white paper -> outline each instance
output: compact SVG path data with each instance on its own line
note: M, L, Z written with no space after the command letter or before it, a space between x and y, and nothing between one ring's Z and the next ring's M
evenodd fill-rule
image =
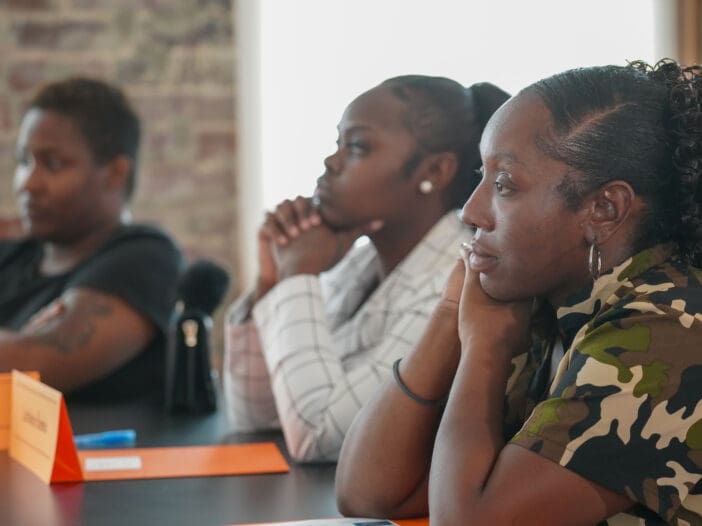
M141 456L119 456L117 457L86 457L84 463L84 467L86 471L104 471L127 470L138 470L142 468Z
M398 526L396 523L386 519L360 518L331 518L327 519L320 519L296 521L269 523L262 523L257 526Z

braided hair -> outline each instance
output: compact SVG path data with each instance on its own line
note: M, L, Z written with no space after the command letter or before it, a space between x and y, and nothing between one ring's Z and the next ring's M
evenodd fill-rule
M625 66L606 66L573 69L536 82L523 91L538 94L552 115L552 131L537 140L539 147L548 155L573 169L564 178L559 188L568 206L576 209L588 193L613 180L626 181L647 206L646 215L639 226L634 246L637 251L662 242L676 242L681 257L697 267L702 264L702 220L701 216L702 190L700 179L702 168L702 72L701 66L684 67L669 59L664 59L652 66L642 61L634 61Z
M457 82L447 78L418 75L405 75L388 79L381 84L386 87L406 105L405 125L416 138L420 150L407 164L404 171L409 174L416 168L425 153L452 152L457 155L459 163L456 175L446 190L447 208L461 208L479 182L474 172L481 166L479 145L482 132L491 115L509 98L509 94L490 83L478 83L466 88Z

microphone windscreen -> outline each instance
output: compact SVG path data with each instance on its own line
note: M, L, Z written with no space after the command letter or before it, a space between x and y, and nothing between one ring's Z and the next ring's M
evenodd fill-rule
M229 285L229 276L226 270L211 261L205 260L199 260L190 264L181 277L178 288L178 298L183 302L185 309L198 309L211 315L223 299Z

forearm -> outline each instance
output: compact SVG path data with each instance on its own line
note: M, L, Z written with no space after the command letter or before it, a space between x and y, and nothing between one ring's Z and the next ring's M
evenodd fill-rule
M351 515L372 515L388 517L398 517L427 514L427 490L426 485L435 433L441 416L441 407L421 405L407 396L393 381L389 381L359 413L344 442L337 470L336 488L339 507L342 512ZM399 374L406 386L420 397L431 400L439 400L447 394L452 381L459 355L457 335L457 305L442 303L437 307L417 346L401 363Z
M239 431L279 428L278 418L271 386L271 382L261 350L258 333L252 321L240 323L228 323L225 327L225 347L223 368L223 391L227 416L234 430Z
M265 361L277 410L290 455L296 460L335 460L343 438L343 433L350 423L347 416L340 415L341 427L328 419L334 408L330 407L332 401L338 402L343 412L350 411L345 403L350 395L345 392L349 387L339 353L334 350L331 330L328 324L318 278L311 276L299 276L281 282L254 307L253 314L260 343L261 354Z
M504 397L512 353L509 348L474 340L465 343L447 407L437 435L432 461L429 498L433 524L476 524L501 523L493 513L499 513L499 502L491 502L483 498L483 491L495 462L504 445L502 434Z
M355 356L352 364L345 364L331 344L344 346L344 342L334 341L325 320L320 320L310 329L310 338L300 335L297 342L303 342L302 346L292 349L297 344L284 337L267 338L265 354L268 360L268 368L273 379L273 389L282 427L290 455L298 461L337 460L340 448L351 423L363 406L369 402L384 382L391 377L392 365L396 358L408 355L412 349L412 342L419 341L430 316L416 313L404 315L402 321L391 330L387 330L382 341ZM312 347L303 343L315 341ZM275 356L285 356L278 361Z
M71 346L74 342L58 339L48 334L35 334L29 335L14 331L0 330L0 372L7 372L13 369L24 371L38 371L42 381L62 391L67 392L84 384L92 379L91 375L86 375L85 371L79 367L73 368L66 365L72 363L67 353L71 353Z
M86 289L77 289L66 292L61 300L65 307L58 315L27 324L19 332L6 331L0 332L0 370L5 371L13 368L39 371L43 381L62 391L67 392L100 378L117 368L141 352L153 339L157 331L156 327L145 317L118 298Z

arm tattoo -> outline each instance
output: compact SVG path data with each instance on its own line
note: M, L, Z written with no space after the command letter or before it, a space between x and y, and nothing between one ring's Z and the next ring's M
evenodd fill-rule
M96 331L96 324L101 319L108 318L113 312L113 307L100 298L91 298L78 304L68 316L53 327L48 327L46 331L37 332L34 336L40 343L54 348L62 352L67 353L89 345Z

